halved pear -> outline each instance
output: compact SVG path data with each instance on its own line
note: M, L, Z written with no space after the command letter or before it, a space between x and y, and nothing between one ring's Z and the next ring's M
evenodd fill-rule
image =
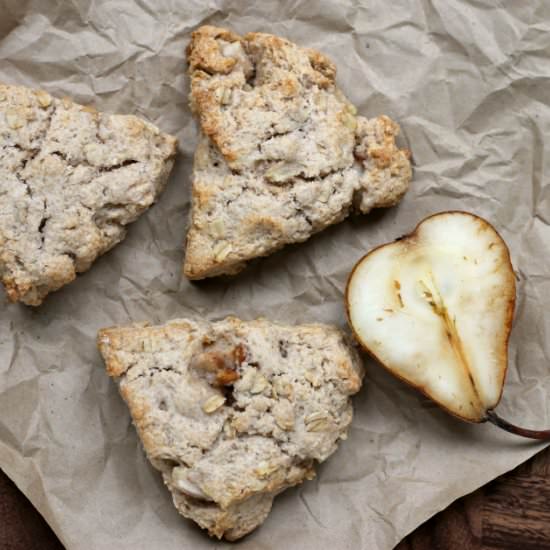
M372 250L357 263L349 278L346 291L346 305L349 322L359 343L393 374L415 387L455 416L470 422L490 421L509 431L537 439L550 437L550 431L540 432L516 427L498 417L493 411L501 398L507 367L507 350L514 312L515 296L515 278L507 246L494 228L484 219L465 212L445 212L428 217L422 221L411 234Z

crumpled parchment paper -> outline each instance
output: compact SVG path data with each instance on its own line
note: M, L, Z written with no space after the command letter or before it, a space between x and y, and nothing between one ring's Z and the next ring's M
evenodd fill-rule
M181 153L169 184L158 203L130 228L126 240L96 262L93 268L35 309L0 301L0 466L34 503L69 550L202 549L230 547L211 539L177 514L159 476L146 461L124 405L107 375L95 346L96 330L102 327L142 320L159 321L198 314L214 320L231 313L247 319L262 316L286 322L329 322L345 326L342 294L348 273L358 258L372 247L407 233L425 216L446 209L464 209L488 218L509 244L518 279L517 315L512 335L508 378L499 413L527 427L550 427L550 154L546 140L550 133L550 2L445 1L307 0L249 2L202 0L0 0L0 77L2 81L40 87L107 111L140 114L181 139ZM324 52L337 62L339 85L365 115L389 114L403 126L403 143L412 149L415 165L414 185L399 207L346 221L305 242L259 261L233 280L191 284L181 277L182 245L189 209L191 159L197 132L187 105L188 86L183 54L192 28L206 22L230 27L238 32L269 31ZM522 462L541 448L505 434L490 426L469 425L453 419L366 359L368 372L363 391L355 400L356 413L349 439L319 471L318 478L278 497L266 523L238 546L243 549L348 548L389 549L424 520L456 499Z

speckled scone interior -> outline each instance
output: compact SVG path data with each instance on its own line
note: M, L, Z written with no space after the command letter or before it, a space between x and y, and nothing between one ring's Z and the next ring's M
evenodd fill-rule
M44 92L23 87L0 84L0 277L11 301L19 300L30 305L39 305L47 294L72 281L79 272L86 271L97 257L124 239L126 225L135 220L153 203L165 185L173 163L177 145L176 138L162 133L153 125L134 116L101 114L92 108L79 105L68 99L59 100Z
M214 323L178 319L161 326L137 325L105 329L99 332L98 344L109 374L116 379L150 461L161 472L179 512L197 523L212 535L232 540L242 537L262 523L269 513L274 497L284 489L314 477L314 464L324 460L336 450L337 442L345 437L352 418L351 395L359 390L363 373L359 359L343 334L335 327L321 324L286 326L262 320L246 322L231 317Z
M224 29L205 25L194 32L186 53L191 81L190 104L200 123L200 136L194 159L192 213L187 238L184 274L193 279L239 272L250 259L269 254L288 243L299 242L347 216L353 207L365 213L376 207L387 207L396 204L407 190L411 177L410 153L395 146L398 125L386 116L369 119L356 115L356 109L335 85L336 68L330 60L319 52L298 46L287 40L269 34L251 33L242 37Z

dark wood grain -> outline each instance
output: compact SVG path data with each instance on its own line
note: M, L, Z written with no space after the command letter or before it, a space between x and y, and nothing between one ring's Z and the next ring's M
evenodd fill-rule
M34 509L32 505L0 469L0 550L63 550L63 547L40 514Z
M470 495L460 499L422 525L397 546L395 550L550 550L550 448L540 453L526 463ZM62 546L43 519L7 477L0 472L0 550L64 550Z
M550 550L550 449L547 449L513 471L501 477L475 492L457 501L422 525L397 546L396 550Z

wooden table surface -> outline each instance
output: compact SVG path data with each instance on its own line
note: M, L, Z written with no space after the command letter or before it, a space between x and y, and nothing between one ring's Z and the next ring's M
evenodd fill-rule
M550 448L534 456L531 460L472 494L460 499L421 526L397 546L395 550L550 550ZM8 478L0 471L0 550L63 550L62 546L42 518Z

